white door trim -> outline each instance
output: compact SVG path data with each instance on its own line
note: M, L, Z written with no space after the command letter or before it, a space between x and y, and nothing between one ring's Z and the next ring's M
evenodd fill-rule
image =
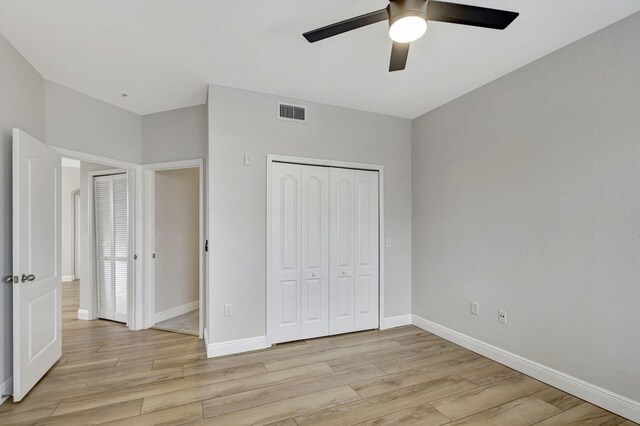
M144 187L143 208L146 220L145 225L145 250L149 255L145 257L146 278L144 282L145 308L144 329L156 325L155 306L155 276L152 255L154 251L155 239L155 172L165 170L173 170L189 168L198 168L199 172L199 279L199 338L203 339L204 335L205 303L205 274L206 270L204 249L205 245L204 204L204 159L194 159L148 164L142 166L144 174Z
M50 146L64 157L103 165L127 171L129 180L129 193L131 204L132 227L130 231L131 250L130 255L134 276L129 291L129 304L128 327L132 330L139 330L144 328L144 320L145 310L143 292L143 285L144 273L142 264L133 257L144 258L144 237L142 224L143 220L142 185L142 166L138 164L59 147ZM79 312L79 319L95 319L96 307L93 303L94 294L90 293L90 308L85 312ZM89 209L89 225L92 226L93 220L92 198L87 198ZM91 293L95 288L95 278L92 273L88 280L94 279L88 286ZM88 187L88 191L92 194L92 182ZM92 242L94 237L90 230L89 237ZM93 258L89 262L94 265ZM89 230L94 229L90 226Z
M384 270L385 265L384 258L384 166L380 165L362 163L310 158L267 154L267 172L266 183L267 187L266 208L267 212L266 217L266 251L265 290L267 287L267 282L269 274L268 270L271 258L270 250L271 244L271 181L272 163L279 162L307 165L331 167L374 171L378 171L379 181L379 294L379 309L378 328L383 327L385 291ZM270 345L266 317L268 298L265 298L265 333L267 345Z

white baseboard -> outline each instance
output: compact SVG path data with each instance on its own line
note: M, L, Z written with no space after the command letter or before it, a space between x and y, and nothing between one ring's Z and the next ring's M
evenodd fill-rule
M383 318L380 329L382 330L392 328L408 325L412 324L412 314L406 314L404 315L400 315L391 317Z
M164 311L154 313L154 319L155 323L161 322L166 320L195 310L199 308L199 301L196 300Z
M258 337L222 342L206 344L207 352L207 357L210 358L233 354L263 349L267 348L267 343L266 336L260 336ZM208 341L205 336L205 342L209 342Z
M0 406L4 402L9 398L9 396L13 394L13 382L12 378L10 378L0 385Z
M78 309L78 311L77 316L79 320L90 320L88 310L84 309Z
M427 320L416 315L412 315L412 324L418 327L509 367L585 400L636 422L640 422L640 402L636 401L597 386L533 361L484 342L431 321Z
M70 282L75 281L75 275L62 275L62 282Z

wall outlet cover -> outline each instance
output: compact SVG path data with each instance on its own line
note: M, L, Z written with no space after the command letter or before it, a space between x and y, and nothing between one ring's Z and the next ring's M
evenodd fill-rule
M498 322L502 324L507 324L507 312L504 310L499 310L498 313Z

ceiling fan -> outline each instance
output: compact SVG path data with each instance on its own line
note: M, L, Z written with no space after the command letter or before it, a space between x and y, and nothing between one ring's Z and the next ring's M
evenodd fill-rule
M424 35L427 29L427 21L437 21L502 30L509 26L520 13L514 12L433 0L389 0L389 4L386 8L345 20L304 33L303 36L312 43L372 24L383 21L389 21L389 35L393 42L389 71L399 71L405 69L410 43L418 39Z

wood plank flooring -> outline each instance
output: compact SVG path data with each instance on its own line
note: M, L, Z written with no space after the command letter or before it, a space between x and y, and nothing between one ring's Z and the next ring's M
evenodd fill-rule
M80 321L76 319L79 295L77 282L63 284L63 357L21 403L7 401L0 408L0 425L19 424L86 425L93 424L136 425L176 425L183 424L300 426L305 425L510 425L634 425L629 421L412 326L382 331L372 331L285 344L266 350L207 360L203 342L194 337L155 330L132 332L122 325L105 321Z

